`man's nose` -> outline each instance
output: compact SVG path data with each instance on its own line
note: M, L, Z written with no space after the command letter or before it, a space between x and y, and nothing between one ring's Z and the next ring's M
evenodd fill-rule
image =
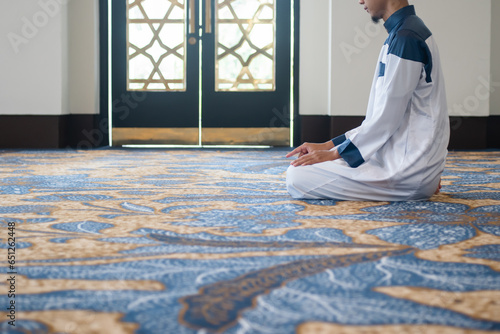
M364 4L364 0L359 0L359 4Z

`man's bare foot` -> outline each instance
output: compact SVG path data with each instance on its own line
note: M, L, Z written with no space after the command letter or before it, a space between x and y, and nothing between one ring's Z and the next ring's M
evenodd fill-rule
M435 192L435 195L439 194L441 188L442 188L441 184L441 180L440 178L439 184Z

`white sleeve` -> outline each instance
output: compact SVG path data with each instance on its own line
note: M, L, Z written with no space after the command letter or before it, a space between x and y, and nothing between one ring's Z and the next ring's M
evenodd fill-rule
M386 64L380 64L381 68L381 74L377 80L376 85L373 108L374 108L370 118L365 120L361 126L350 133L343 142L336 146L342 158L352 167L357 167L366 161L389 140L396 131L400 127L414 91L418 84L423 73L424 64L422 62L401 58L393 54L388 54Z

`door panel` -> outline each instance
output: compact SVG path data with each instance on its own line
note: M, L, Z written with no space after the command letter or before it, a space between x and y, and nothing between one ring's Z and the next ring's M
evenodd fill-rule
M112 2L112 32L113 54L112 59L113 145L137 144L242 145L290 145L290 81L291 1L285 0L120 0ZM200 14L203 19L200 26Z
M163 0L159 1L149 0L144 1L122 0L112 2L113 55L112 62L113 136L115 145L148 143L163 144L198 144L199 108L199 66L190 66L199 62L199 43L186 43L191 36L197 39L196 31L188 32L187 18L190 4L187 0ZM162 133L161 128L168 129Z
M203 55L203 65L202 138L204 144L220 144L227 143L267 145L289 145L289 117L278 119L277 114L289 109L290 99L290 1L274 0L256 0L252 1L236 0L234 1L211 1L211 8L205 7L205 11L210 10L212 19L210 23L212 33L204 34Z

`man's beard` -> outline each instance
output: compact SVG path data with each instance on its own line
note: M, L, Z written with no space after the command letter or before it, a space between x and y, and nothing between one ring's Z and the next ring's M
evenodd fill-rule
M377 10L377 12L372 14L371 17L372 21L376 24L384 17L385 10Z

